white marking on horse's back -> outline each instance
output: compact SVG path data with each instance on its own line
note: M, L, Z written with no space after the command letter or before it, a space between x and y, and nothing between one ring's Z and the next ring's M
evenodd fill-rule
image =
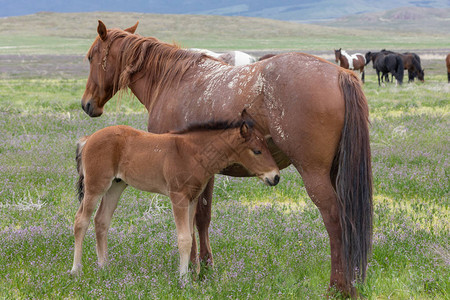
M256 62L256 59L254 58L248 54L240 51L233 51L235 57L235 61L234 65L237 66L245 65L250 64Z

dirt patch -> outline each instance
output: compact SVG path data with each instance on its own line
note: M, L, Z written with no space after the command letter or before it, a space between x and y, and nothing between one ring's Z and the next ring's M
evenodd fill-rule
M41 78L45 77L52 78L74 78L87 77L89 73L89 64L83 56L67 55L60 55L56 56L50 55L0 55L0 78L6 79L23 78Z
M0 55L0 79L35 78L64 78L68 79L75 78L87 78L89 71L89 64L84 56L72 55ZM450 50L446 49L440 50L410 51L416 53L421 57L422 63L422 67L426 69L426 74L442 74L445 70L445 57ZM316 51L308 53L321 57L333 63L334 63L334 53L331 49L330 51ZM269 53L278 54L290 51L270 50L262 50L258 51L245 51L258 58ZM354 52L364 53L368 51L355 51Z

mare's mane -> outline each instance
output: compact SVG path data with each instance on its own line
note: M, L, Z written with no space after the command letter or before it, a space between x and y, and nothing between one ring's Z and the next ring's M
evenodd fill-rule
M207 122L195 123L191 124L184 128L173 131L170 131L170 133L175 134L184 134L192 132L201 131L224 130L237 128L241 126L245 122L249 128L253 128L254 125L252 121L248 120L241 120L235 121L214 121L214 120Z
M174 84L178 84L185 73L190 67L198 63L204 59L215 59L203 53L185 50L174 44L170 44L160 41L153 37L144 37L118 29L108 29L108 44L104 55L108 55L109 49L112 43L117 39L122 38L119 50L118 60L115 65L114 92L127 88L130 83L132 76L141 71L147 72L148 81L146 86L149 103L143 103L149 109L149 104L158 96L160 91L164 90ZM98 36L88 53L88 57L91 56L97 44Z

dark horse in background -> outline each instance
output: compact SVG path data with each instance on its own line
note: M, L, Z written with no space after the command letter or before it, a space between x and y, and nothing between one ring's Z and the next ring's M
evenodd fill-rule
M87 55L90 65L90 72L81 104L83 110L91 117L99 117L103 112L104 106L118 90L129 88L149 111L148 130L155 133L163 133L183 127L192 122L208 120L236 120L245 108L255 125L267 140L271 153L280 169L293 164L301 175L308 194L320 212L329 237L331 265L330 284L345 295L356 296L355 282L364 282L372 241L372 223L373 217L371 155L369 136L368 103L356 74L317 57L301 53L285 53L250 65L233 67L202 53L184 50L175 45L164 43L153 37L144 37L134 34L137 24L125 30L109 29L99 20L98 34ZM212 254L209 242L208 228L210 222L213 185L211 180L199 198L195 218L200 240L200 259L212 263ZM241 177L252 175L240 165L233 165L220 172L226 175ZM195 262L197 255L197 247L194 234L190 260Z
M448 83L450 83L450 52L446 57L446 63L448 78Z
M361 79L364 84L364 82L365 75L364 68L366 64L366 60L363 54L357 53L356 53L352 55L349 54L345 51L340 48L341 49L335 50L334 49L335 55L335 63L339 62L341 67L352 70L359 70L362 75L361 74Z
M399 53L383 49L381 52L387 54L396 54L400 56L402 58L405 71L406 70L408 70L408 82L413 82L416 76L421 82L424 82L424 71L421 66L421 61L419 56L415 53L406 52L404 53Z
M381 79L390 73L396 78L398 84L402 85L404 74L404 68L403 61L400 55L388 53L378 52L368 52L365 56L367 65L372 60L373 67L376 71L378 79L379 86L381 85L380 80L380 72L381 74Z

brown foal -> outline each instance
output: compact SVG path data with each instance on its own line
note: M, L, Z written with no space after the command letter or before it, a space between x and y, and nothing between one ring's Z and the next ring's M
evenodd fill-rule
M81 204L75 218L74 228L75 246L72 274L77 274L81 268L82 243L92 214L96 207L98 200L102 199L95 217L95 226L97 245L98 265L103 266L107 259L107 232L121 194L128 185L144 191L153 192L169 196L171 200L176 227L180 257L180 276L187 274L189 258L193 239L194 216L198 197L214 174L233 164L239 164L269 185L274 186L279 182L279 170L269 150L263 135L248 121L241 121L233 123L211 123L192 126L184 130L163 134L152 134L125 126L113 126L102 129L89 136L81 138L77 144L77 164L79 175L78 190ZM196 271L199 272L199 264L196 260Z

